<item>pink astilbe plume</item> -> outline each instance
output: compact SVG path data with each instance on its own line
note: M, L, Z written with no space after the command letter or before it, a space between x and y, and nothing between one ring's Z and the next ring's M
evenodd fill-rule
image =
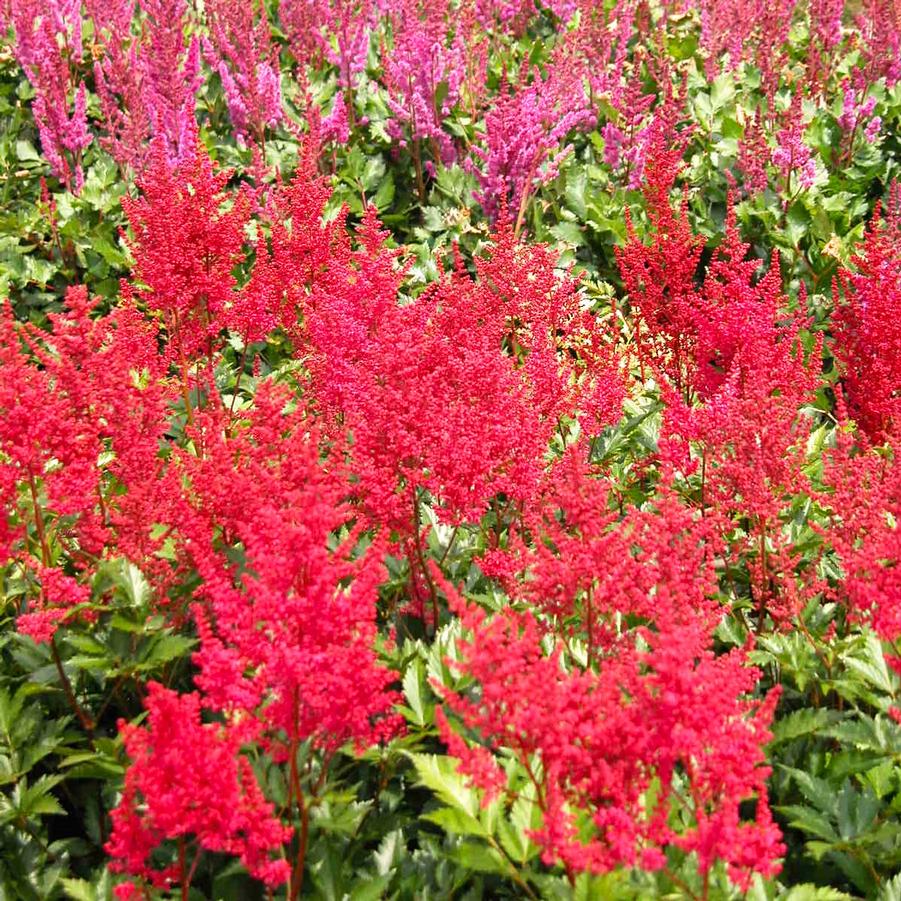
M119 721L120 734L131 762L126 772L122 798L111 814L113 827L105 848L112 859L110 870L135 876L162 890L181 885L186 895L191 876L184 856L160 870L150 859L154 851L166 841L195 844L192 856L208 851L238 856L251 875L274 887L288 880L291 871L288 862L273 856L292 834L276 818L274 808L264 797L247 758L241 755L241 733L227 724L202 722L200 696L196 693L180 695L155 682L148 683L147 725L139 726Z
M279 18L287 33L295 59L304 66L312 62L320 55L337 68L339 87L349 102L358 75L365 69L371 34L378 13L377 6L372 0L279 0Z
M886 86L891 88L901 80L901 15L898 8L897 0L863 0L856 18L856 24L862 40L862 57L861 66L867 77L867 81L872 84L881 78L885 79Z
M94 3L90 8L104 53L94 64L95 84L102 111L105 136L100 140L120 165L141 172L150 153L151 137L163 143L170 161L179 161L193 151L196 95L202 81L200 70L200 46L196 37L186 44L187 8L185 0L138 0L138 7L143 16L138 22L138 35L132 33L127 3L109 4Z
M791 181L793 174L801 188L808 188L813 185L816 175L816 168L812 152L804 140L805 125L803 121L803 113L799 95L795 95L790 107L781 118L781 127L775 135L776 145L771 152L771 162L778 169L783 181L783 189L786 195L794 191Z
M85 0L85 7L87 15L93 22L95 30L95 42L102 31L112 34L124 35L129 33L134 16L137 0Z
M447 42L449 9L445 0L405 0L392 8L393 46L385 55L384 80L389 93L387 101L393 116L388 125L388 134L403 147L409 141L430 143L435 162L450 163L456 157L452 139L442 128L444 120L458 101L465 76L467 51L464 32L458 31L451 45Z
M537 14L537 9L534 0L475 0L474 4L476 19L485 30L489 33L509 34L513 36L521 36L525 31L529 23Z
M211 409L199 415L196 435L206 450L203 460L184 454L180 465L191 487L180 527L203 582L194 611L202 646L195 656L205 706L228 713L240 713L245 734L264 743L279 761L289 758L305 740L331 754L349 740L365 746L391 736L399 726L390 711L396 695L388 688L395 677L377 661L375 648L378 587L384 577L380 545L357 551L358 529L334 546L330 537L352 520L353 510L344 500L350 492L340 465L340 449L325 463L320 463L321 437L301 408L290 414L284 411L291 396L264 383L248 423L227 439L227 413Z
M279 65L276 48L272 45L269 25L264 4L239 0L208 0L205 6L211 38L203 44L208 63L220 76L234 130L239 139L251 138L260 142L266 130L278 124L283 119Z
M901 326L897 312L901 297L901 188L893 188L893 198L884 214L877 210L852 260L852 267L843 271L838 280L843 291L834 316L834 354L839 365L849 412L872 441L877 441L901 424Z
M81 34L81 0L12 0L11 19L15 31L14 54L36 92L31 106L40 137L42 151L50 164L53 173L72 193L79 193L83 183L82 154L92 141L87 122L87 97L85 83L77 81L75 74L83 53Z
M95 88L103 116L103 133L99 140L102 145L122 167L140 170L148 151L153 125L144 86L146 57L143 41L133 34L131 27L135 2L117 4L102 2L88 3L88 9L95 26L95 39L103 49L102 55L94 63Z
M784 46L787 41L798 0L707 0L695 0L701 12L701 44L706 54L706 69L708 77L713 77L724 60L728 61L728 68L733 71L746 61L754 62L762 72L765 89L772 89L778 82L781 67L786 57Z
M143 52L144 95L154 135L163 137L169 158L180 161L193 152L194 118L196 95L201 83L199 42L196 36L186 45L187 6L185 0L139 0L140 7L146 16L146 34Z
M485 116L484 146L474 146L468 163L480 183L476 198L492 221L497 219L503 206L515 214L517 236L524 217L527 202L534 189L556 177L559 165L573 148L563 143L574 130L592 127L597 120L585 94L581 78L562 65L553 69L546 78L536 73L533 78L524 68L516 85L505 82L495 104Z

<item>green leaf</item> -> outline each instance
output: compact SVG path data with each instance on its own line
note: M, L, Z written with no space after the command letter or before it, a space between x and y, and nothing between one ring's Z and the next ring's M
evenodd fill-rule
M41 157L31 142L21 139L16 141L16 156L19 162L36 161L40 161Z
M800 805L788 805L775 808L788 819L790 825L809 834L815 835L830 842L835 842L839 840L839 836L829 821L824 815L809 807Z
M777 720L772 727L773 738L770 744L771 747L784 742L814 733L834 722L838 716L836 712L821 708L804 708L793 712Z
M421 818L438 825L450 834L488 838L491 834L480 820L457 808L444 807L422 814Z
M426 717L425 708L422 697L422 692L424 677L424 667L421 659L415 658L409 666L404 674L402 682L403 691L409 706L402 709L409 722L421 727L426 724Z

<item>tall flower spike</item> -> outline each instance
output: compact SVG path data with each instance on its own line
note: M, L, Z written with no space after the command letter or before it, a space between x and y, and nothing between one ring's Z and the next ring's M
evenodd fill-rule
M73 193L79 193L83 183L82 153L92 141L87 122L87 97L85 83L75 83L73 73L82 56L80 0L12 0L11 18L15 31L14 53L35 91L32 108L43 151L55 176Z
M170 160L179 161L192 153L194 144L196 95L201 83L199 42L196 36L186 45L187 7L186 0L139 0L139 5L146 16L145 29L145 43L142 48L143 90L149 118L155 136L164 141L166 152Z
M287 881L291 872L287 861L272 856L292 834L276 819L273 805L265 800L247 759L241 756L239 736L226 725L201 722L201 702L198 694L180 695L152 681L148 686L147 726L135 726L120 721L119 730L131 762L126 772L122 799L111 815L114 826L105 848L112 859L111 870L137 876L164 890L180 883L186 892L190 877L180 861L160 870L151 863L151 853L166 840L196 841L195 855L203 850L238 856L250 874L272 887Z
M767 803L765 748L778 691L771 692L764 702L749 699L759 676L739 650L717 658L711 650L713 625L700 618L673 617L665 601L659 605L651 627L620 628L621 636L595 669L582 667L569 658L564 666L562 642L547 651L546 631L532 612L509 607L490 617L442 584L467 631L457 642L458 659L447 662L479 685L477 694L445 691L445 706L455 716L439 718L439 729L452 750L461 757L464 771L491 795L505 784L498 764L486 759L486 751L512 756L529 775L543 822L531 834L548 866L562 861L569 871L603 873L624 865L656 870L665 867L668 847L697 853L700 873L707 873L717 861L725 861L736 884L746 889L754 873L777 874L783 847ZM756 814L747 820L740 815L744 802L755 800Z
M530 81L528 71L522 71L517 87L505 82L493 108L485 115L484 146L474 146L468 165L475 173L480 185L475 196L491 220L497 219L504 204L515 217L517 236L523 222L528 199L535 188L555 178L560 164L572 148L562 142L575 130L592 126L596 120L588 102L579 76L568 73L565 67L555 67L545 80L538 74Z
M326 464L320 463L321 437L301 409L286 414L288 393L266 384L260 388L247 428L226 439L227 413L213 409L198 415L196 435L208 451L202 461L186 453L179 457L181 470L192 488L179 526L203 582L194 611L202 644L194 659L200 670L197 680L208 708L239 714L244 730L284 761L304 740L329 753L351 740L364 747L391 735L399 724L390 711L396 697L389 687L394 675L378 663L375 647L378 586L384 577L379 544L357 553L358 528L335 548L331 538L352 519L353 511L344 500L350 489L343 477L340 446ZM247 565L233 565L237 548Z
M264 3L236 2L232 0L211 0L205 4L211 39L204 44L205 55L210 65L220 76L235 134L241 141L249 137L258 142L262 140L266 129L277 125L282 119L280 75L276 49L271 45L271 36Z
M843 270L836 286L837 299L839 285L843 290L834 317L834 354L840 365L845 394L851 414L871 440L878 441L901 425L901 399L898 388L901 383L901 326L897 312L901 297L901 187L895 185L892 199L884 214L877 210L852 260L853 268Z
M184 146L187 151L183 161L171 163L162 137L155 142L153 156L139 184L141 195L137 198L123 198L123 207L134 236L128 243L135 260L133 276L139 287L139 294L150 310L160 315L169 337L169 352L182 368L192 357L211 350L213 342L227 323L226 313L238 295L233 269L244 259L244 227L250 215L250 198L245 190L230 196L224 191L230 173L217 169L200 143L194 125Z
M430 142L434 161L448 164L454 160L455 152L452 140L442 127L444 120L458 101L465 74L465 54L464 35L458 31L451 46L446 45L448 4L442 0L405 0L395 6L392 19L393 47L385 54L384 79L389 92L388 103L393 116L388 127L389 135L405 147L408 140L417 145L413 153L419 154L418 142Z

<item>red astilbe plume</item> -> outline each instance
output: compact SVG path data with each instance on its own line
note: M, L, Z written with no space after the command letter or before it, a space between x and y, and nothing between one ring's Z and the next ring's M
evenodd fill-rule
M553 628L563 634L575 634L585 641L589 660L603 658L618 641L613 623L617 612L652 621L661 609L668 609L673 619L716 621L720 611L714 599L716 583L711 563L719 548L718 537L710 522L703 521L670 490L660 491L653 506L646 510L630 509L623 513L612 484L604 477L595 477L584 461L588 447L582 442L569 448L564 458L547 472L543 491L523 517L525 529L511 538L508 550L495 553L489 563L497 566L503 554L513 554L502 569L519 571L515 579L503 579L510 594L553 618Z
M897 313L901 300L901 188L895 186L893 201L884 214L877 210L852 260L853 268L842 271L838 279L844 295L834 314L834 354L841 368L843 388L850 413L871 440L878 441L901 423L901 322Z
M325 462L320 462L321 437L303 411L285 412L291 396L264 383L246 426L229 439L225 434L230 418L225 411L210 409L198 415L196 434L207 452L202 460L183 454L180 465L189 486L179 529L203 582L194 611L202 646L194 658L201 672L196 680L208 708L240 714L247 734L263 742L281 760L296 752L298 743L307 740L330 754L349 740L367 746L391 735L399 725L390 712L396 696L388 687L395 677L379 663L375 652L378 587L385 577L379 545L357 552L359 530L353 530L339 543L331 539L352 520L353 512L344 499L350 491L340 469L341 448L334 449Z
M227 323L227 312L239 293L233 269L244 260L244 229L250 215L251 201L247 191L226 192L230 172L216 168L193 130L192 150L181 162L169 163L163 143L157 140L146 172L139 182L140 196L121 201L134 237L126 240L135 261L132 273L139 299L161 320L169 339L170 360L181 368L185 380L187 362L200 354L212 355L215 340Z
M120 721L119 730L131 762L126 772L122 799L111 814L113 828L105 849L112 858L110 870L136 876L163 890L180 884L185 895L194 869L186 867L186 842L196 843L195 855L208 851L238 856L251 875L274 887L289 879L290 864L273 856L292 834L276 818L273 805L265 799L247 758L241 755L241 732L226 724L201 722L201 699L198 693L180 695L155 682L148 683L147 725L139 726ZM162 869L155 867L150 856L164 841L177 841L179 849L178 861ZM129 897L127 890L120 889L120 897Z
M753 873L776 874L783 849L767 803L764 747L778 694L772 691L765 701L749 699L760 673L746 665L741 650L717 658L711 650L713 625L702 618L673 614L679 587L661 597L651 624L622 629L594 667L579 666L558 642L546 653L546 630L533 612L509 608L491 617L444 586L471 637L457 641L458 659L448 663L480 686L477 698L445 691L445 704L476 745L471 747L455 734L447 717L439 717L439 727L465 772L491 795L505 784L497 763L492 768L485 752L512 754L531 779L543 821L531 835L547 864L561 863L570 871L606 872L623 865L655 870L665 867L668 846L697 853L700 873L707 873L718 860L727 863L734 882L746 888ZM757 804L754 819L743 820L739 806L753 798ZM683 810L692 824L680 825L672 810ZM646 611L655 601L648 597L642 605Z
M24 566L33 566L41 583L40 598L19 624L34 637L44 641L67 616L67 609L88 600L91 592L71 575L91 572L98 557L120 553L142 565L157 547L150 539L151 525L166 508L166 481L161 478L160 442L166 430L168 395L163 386L153 332L134 311L125 305L107 317L97 318L85 288L71 288L66 296L66 312L50 315L51 334L26 327L17 329L8 318L4 319L3 395L0 406L4 413L2 490L8 511L17 510L17 498L28 498L26 519L33 521L40 548L40 563L33 561L18 543L22 536L21 524L10 533L2 555L15 556ZM52 568L66 566L68 575Z
M635 321L635 339L639 362L670 383L678 393L688 395L694 382L696 367L699 298L695 278L703 248L703 239L694 234L688 220L686 195L677 214L673 209L669 195L682 168L683 142L668 142L665 130L659 130L652 141L645 166L645 185L643 189L651 228L652 243L648 245L640 240L628 211L626 215L628 240L625 246L616 250L617 261Z
M103 542L103 525L97 510L100 493L100 473L97 462L102 446L97 427L79 394L70 395L53 375L54 359L39 346L35 331L17 328L8 306L0 310L0 500L3 512L0 521L0 561L16 560L37 575L40 585L37 598L19 619L19 630L38 641L50 641L58 625L90 598L90 590L71 575L85 566L85 552L99 552ZM32 524L38 547L36 559L29 552L26 540L27 524ZM70 573L61 570L66 561L62 555L71 547ZM62 545L63 551L53 551L54 542Z
M157 328L126 301L105 317L94 317L96 301L89 298L84 287L68 291L66 312L49 316L54 330L49 340L54 352L41 358L58 391L62 391L85 423L98 437L105 454L98 494L99 516L78 523L79 544L95 554L120 555L134 562L151 580L163 598L165 586L174 574L170 565L157 556L163 541L153 536L154 525L175 522L180 492L162 454L173 396L166 380L165 362L157 350ZM95 533L89 542L87 523L94 523Z
M459 268L408 305L399 306L396 295L403 275L370 214L361 233L363 248L351 256L349 270L336 272L309 317L316 394L323 409L342 416L353 437L352 458L368 513L375 521L404 534L414 532L417 489L431 492L441 519L455 524L479 519L491 498L500 493L524 503L538 482L548 444L560 416L578 410L581 397L590 413L605 422L616 416L621 395L615 369L606 367L605 347L582 317L573 280L558 277L547 247L518 247L508 227L499 233L487 260L479 261L476 281Z
M898 462L901 445L897 431L888 437L889 449L877 450L871 446L865 433L853 434L848 421L843 396L838 397L839 426L836 432L836 447L825 454L823 479L825 490L818 498L831 516L823 537L839 557L842 574L840 582L829 592L848 613L851 620L869 624L880 638L895 645L895 654L888 658L893 667L901 673L901 648L897 643L901 637L901 533L897 524L901 521L901 467Z
M703 242L692 234L684 207L678 218L670 208L669 192L681 164L678 149L656 148L645 192L654 233L650 248L639 242L634 233L618 256L624 280L637 313L638 358L649 365L660 383L662 396L667 405L661 450L666 461L688 475L701 470L700 503L724 516L726 523L750 519L749 541L756 545L751 565L752 588L762 617L767 609L778 622L785 622L801 608L803 597L795 578L796 558L783 531L781 517L792 496L808 488L803 472L805 423L799 409L813 398L819 379L820 343L805 357L799 335L805 326L803 293L795 315L788 314L776 255L764 277L754 281L761 262L748 256L749 248L738 234L731 197L728 204L725 238L700 282L695 272Z
M820 379L820 340L807 355L800 342L800 330L806 326L803 291L797 314L784 320L787 300L782 293L778 262L775 256L767 275L755 284L752 277L759 261L743 261L747 248L738 238L730 215L727 238L712 265L703 289L703 327L699 328L697 386L700 405L691 406L667 390L662 391L668 406L664 420L662 452L686 473L701 471L700 504L724 516L727 523L748 522L746 540L752 551L750 566L751 586L762 619L765 609L781 624L799 612L812 585L800 586L795 575L798 559L782 524L792 497L810 489L804 471L806 438L810 425L800 409L812 401Z
M336 261L346 261L350 250L344 237L346 213L342 212L330 221L325 221L325 208L332 192L325 178L318 172L319 136L315 130L304 139L293 179L270 192L260 216L270 232L268 242L263 236L258 240L253 271L246 287L236 298L229 319L230 327L240 334L246 342L258 341L279 327L294 340L302 353L305 340L304 318L321 283L326 285L324 292L329 293L329 274Z
M562 415L582 414L598 426L606 425L618 419L621 412L624 388L613 338L602 322L580 308L579 282L569 273L558 270L554 253L546 244L519 245L508 221L501 221L494 232L490 253L476 261L477 280L489 314L502 328L502 342L507 354L515 359L532 388L535 403L541 416L556 421Z

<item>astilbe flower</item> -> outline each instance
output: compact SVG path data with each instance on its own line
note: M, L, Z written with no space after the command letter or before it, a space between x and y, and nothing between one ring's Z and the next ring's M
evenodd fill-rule
M783 180L785 193L790 193L790 180L793 174L802 188L812 187L816 177L816 167L812 152L803 139L805 127L802 120L802 110L797 94L791 106L782 118L784 123L775 136L776 144L771 153L772 164L778 169Z
M17 559L23 567L33 570L40 587L37 598L18 626L37 640L48 640L73 609L89 600L91 590L80 581L103 553L132 552L149 531L148 510L161 500L155 481L147 477L154 471L159 442L166 428L166 395L151 377L145 387L137 384L131 374L142 367L153 338L135 325L127 307L104 319L91 318L95 305L83 287L68 291L65 312L50 314L52 333L14 326L7 312L3 317L2 398L3 421L0 493L11 520L4 516L0 557ZM32 559L23 543L23 516L33 523L39 546L39 559ZM140 503L149 494L153 504Z
M154 136L162 137L169 160L180 161L194 153L195 110L196 95L202 82L200 71L200 46L196 35L186 46L187 6L185 0L139 0L140 7L146 17L144 41L141 50L143 95Z
M193 610L202 644L195 657L204 706L239 717L246 737L262 743L280 762L294 757L299 743L308 740L330 755L349 740L363 747L391 736L399 726L390 709L397 697L389 687L395 676L379 663L375 651L378 586L385 579L379 543L358 552L359 529L351 529L345 539L334 544L331 537L350 522L354 512L345 500L350 492L340 463L341 447L335 448L326 462L320 462L321 436L301 407L287 414L288 392L263 383L248 421L227 435L230 419L226 411L211 408L198 415L195 436L204 449L203 459L182 453L179 466L190 486L178 529L203 581Z
M748 195L753 196L765 191L769 183L769 175L768 170L771 152L760 110L758 107L750 118L746 116L742 136L739 142L737 168L743 178L743 185Z
M570 133L578 129L592 127L596 120L579 77L568 72L565 67L556 67L543 79L538 73L531 80L527 69L522 70L517 86L505 82L493 106L485 116L484 146L474 146L468 165L475 173L480 185L475 196L491 220L496 221L503 206L515 212L517 236L524 217L527 201L535 188L555 178L560 164L573 148L562 143Z
M820 343L806 357L798 334L807 324L802 311L783 322L787 300L783 295L778 260L775 256L765 277L754 283L759 261L746 259L749 248L739 238L730 204L725 242L718 250L706 276L698 310L697 371L694 384L699 406L688 406L679 395L669 396L664 428L667 452L683 441L682 452L693 447L694 463L683 462L689 471L703 459L701 501L726 517L726 531L736 519L749 522L747 542L756 552L749 563L752 590L762 619L765 609L780 625L799 612L816 583L798 585L795 575L798 557L782 525L791 497L809 489L803 472L805 439L809 426L800 409L811 401L819 381Z
M236 297L228 317L229 326L248 343L262 340L275 329L281 329L301 346L304 340L303 313L316 286L338 259L344 259L347 250L341 238L345 225L344 212L329 221L325 221L325 207L332 194L327 181L318 171L319 135L314 132L305 138L293 178L270 193L260 216L269 231L268 240L263 236L258 239L254 267L246 287Z
M272 45L269 25L264 4L239 0L213 0L205 5L211 40L204 42L205 55L210 65L220 75L231 120L237 137L242 140L248 137L260 142L266 129L277 125L282 119L280 75L276 49Z
M574 45L582 58L585 74L594 96L608 95L615 104L619 101L619 92L629 82L626 77L629 43L636 25L637 0L616 0L612 7L589 0L580 0L579 6L580 20L579 28L563 39Z
M694 382L697 364L698 321L698 292L694 281L704 243L692 230L688 219L686 194L677 215L671 204L670 193L681 170L684 142L677 140L669 142L664 131L659 129L655 134L646 164L644 193L652 240L649 245L640 241L628 209L626 215L628 240L625 246L616 250L617 261L635 321L635 340L639 361L667 380L677 392L688 394Z
M728 70L735 70L745 61L753 61L761 71L766 89L770 90L778 83L779 71L785 58L784 46L788 38L798 0L778 0L774 3L763 0L696 0L695 5L700 8L701 18L700 42L706 54L705 67L709 78L714 77L723 61L727 60Z
M587 665L577 663L557 640L547 652L549 625L533 611L509 607L491 617L443 585L471 636L457 641L457 656L448 663L479 686L478 695L445 692L444 701L455 717L438 719L442 735L470 778L492 795L506 783L497 764L492 769L484 751L511 753L528 774L543 820L532 834L549 866L561 861L569 871L605 872L626 864L653 870L665 867L667 846L697 853L701 873L724 860L737 884L747 886L752 872L775 874L783 847L767 806L764 746L778 693L772 692L765 701L749 700L759 675L737 650L717 658L711 649L716 618L709 594L716 582L681 504L665 505L632 537L643 545L638 557L592 508L606 492L588 486L577 470L548 501L545 523L555 521L554 507L560 503L562 547L540 549L541 533L535 535L536 555L529 560L536 581L525 589L538 606L569 617L591 616L581 631L595 643ZM622 569L624 555L635 584L607 577L600 560ZM757 815L744 821L739 806L754 797ZM677 827L672 808L686 810L693 824ZM455 735L453 722L459 722L474 747ZM570 528L582 541L564 540Z
M388 134L405 147L408 139L416 144L423 141L430 143L434 160L448 165L454 160L455 150L452 140L441 126L458 101L465 74L467 50L464 31L458 30L451 45L447 43L449 9L445 0L405 0L392 8L393 46L384 56L384 81L388 91L387 101L393 117L388 123Z
M96 3L89 5L103 52L94 65L95 84L103 115L103 136L100 141L121 166L141 172L150 154L152 137L163 143L170 161L176 162L193 152L193 142L195 98L201 84L199 43L196 37L186 44L187 6L184 0L137 0L142 14L137 37L132 33L130 9L135 5L121 2L114 4Z
M881 118L873 115L876 102L875 96L867 93L865 84L860 90L853 84L851 79L845 79L842 84L843 97L842 112L838 119L839 124L849 136L849 145L859 128L863 127L863 135L870 144L877 138L881 124Z
M160 451L168 428L172 392L166 381L165 359L157 349L157 328L126 301L105 317L96 317L96 300L89 298L86 288L72 288L67 295L65 312L50 315L52 354L42 355L42 364L53 380L54 391L68 397L69 405L98 438L105 453L101 473L98 489L99 516L82 516L77 525L78 546L95 555L122 556L139 566L155 585L161 598L172 574L169 565L157 556L163 541L153 535L154 525L174 521L179 493Z
M215 339L227 324L227 314L239 293L233 270L244 258L244 228L250 216L250 199L247 191L225 192L230 173L216 168L199 142L195 127L184 159L171 163L163 140L157 138L147 170L139 182L140 197L123 199L123 207L134 237L125 240L135 260L133 276L138 296L153 314L161 318L169 339L168 354L173 363L179 366L186 384L188 360L202 353L211 354Z
M75 72L83 53L81 34L81 0L12 0L11 19L15 31L14 54L36 92L31 106L40 137L42 151L50 164L53 173L72 193L79 193L83 184L82 154L92 141L87 122L87 97L85 83L76 81Z
M476 281L458 269L405 307L396 303L401 278L371 210L360 234L362 246L323 286L308 317L316 397L323 409L339 415L353 436L352 464L360 476L360 492L373 519L407 536L414 530L419 488L434 497L439 517L454 524L480 518L490 498L502 492L522 503L536 483L550 437L561 415L575 412L584 398L586 410L605 422L616 415L619 399L617 376L600 343L582 318L574 283L557 277L547 248L518 248L509 227L499 232L489 258L479 262Z
M700 285L695 281L703 243L692 233L684 207L679 217L670 208L669 191L680 166L679 149L655 151L645 192L654 243L645 247L633 233L618 258L630 301L637 313L639 359L654 372L667 406L661 450L667 463L689 475L701 468L700 503L724 515L726 524L739 520L751 521L747 541L757 543L751 566L752 589L762 614L768 610L777 622L785 622L799 610L804 596L795 579L795 554L781 524L790 497L808 488L803 475L803 445L807 426L800 410L812 398L819 381L819 344L805 357L798 335L806 323L801 295L798 312L788 316L777 256L763 278L754 280L761 261L748 257L749 247L740 239L730 198L724 241L716 251Z
M289 863L272 857L291 835L276 817L272 803L266 801L247 758L241 755L241 733L226 723L202 723L200 696L196 693L180 695L155 682L149 682L146 704L148 715L146 726L119 722L120 734L131 762L126 772L122 798L111 814L113 828L105 849L112 858L110 870L136 876L163 890L181 883L186 890L191 878L183 851L178 861L162 869L154 866L150 855L165 841L176 840L183 848L186 842L196 842L195 856L204 850L238 856L251 875L273 887L289 879Z
M163 138L169 159L179 161L192 154L195 126L194 114L197 92L202 82L200 71L200 46L196 35L186 47L187 6L185 0L139 0L140 6L146 17L146 36L143 57L144 91L153 133Z
M843 295L834 314L834 354L841 369L843 388L850 412L865 433L876 442L901 424L901 326L896 312L901 301L901 191L896 186L893 199L883 216L878 209L852 259L853 268L843 270L839 279Z
M562 458L548 468L533 504L524 511L520 527L512 529L506 547L485 555L485 573L500 578L511 598L526 602L547 616L547 629L562 635L574 635L584 640L589 661L601 660L617 643L616 613L625 611L650 622L663 604L676 617L714 621L719 614L715 599L716 583L710 562L721 550L718 534L710 521L698 521L695 513L664 483L653 505L644 510L625 509L611 481L587 465L590 443L583 440L569 447Z
M474 4L476 17L481 26L488 32L492 34L509 34L515 37L522 36L531 21L537 14L537 8L534 0L475 0Z
M896 0L863 0L856 18L856 23L862 42L862 67L870 84L884 77L887 88L893 88L901 78L901 19Z
M824 92L832 69L839 56L838 49L844 37L843 30L843 18L845 7L845 0L808 0L808 18L810 38L807 50L807 83L815 95Z
M279 0L279 18L287 33L295 59L302 65L308 65L318 53L337 68L339 86L351 108L352 92L358 75L365 69L371 36L378 10L373 0Z
M85 6L88 17L92 20L95 28L95 42L101 30L111 34L126 34L130 29L135 12L136 0L85 0Z
M38 597L19 623L19 629L39 641L49 640L71 609L88 600L90 594L74 578L54 568L58 562L51 548L52 537L69 538L73 530L69 523L84 518L85 533L96 536L100 528L95 515L99 486L99 473L96 463L101 448L97 432L73 398L60 388L28 344L36 342L33 334L26 336L15 325L8 307L3 308L0 320L0 413L0 496L4 510L0 530L0 560L16 559L25 567L36 570L40 584ZM24 544L25 524L31 520L39 546L39 559L33 559Z
M142 53L143 41L132 34L131 26L135 3L119 4L120 15L110 15L117 6L104 2L88 3L88 11L94 23L96 40L102 49L102 55L94 63L95 88L102 112L103 134L99 139L101 144L113 157L121 167L140 171L148 151L153 124L144 88L146 53ZM147 27L153 27L152 20Z
M828 527L822 531L825 542L837 555L841 568L841 578L828 593L845 610L852 621L868 624L883 641L894 644L894 653L887 658L893 667L901 673L901 648L897 643L901 636L901 579L898 572L901 559L901 534L897 525L901 520L901 468L898 464L900 446L897 431L890 436L887 451L877 451L870 443L865 433L854 433L848 420L843 397L839 393L838 410L839 427L836 431L836 446L824 454L823 489L816 499L829 514Z

